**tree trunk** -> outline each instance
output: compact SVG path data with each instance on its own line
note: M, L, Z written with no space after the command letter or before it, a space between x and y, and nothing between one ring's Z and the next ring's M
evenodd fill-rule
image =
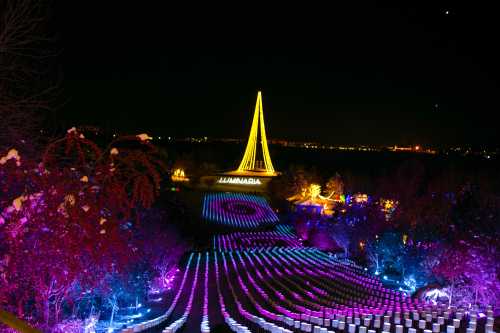
M54 312L55 318L55 324L59 323L59 319L62 305L62 302L63 298L62 297L59 299L56 298L54 306L54 308L55 314Z
M112 303L112 310L110 320L109 327L113 327L114 318L116 307L117 309L116 303L118 302L114 301Z
M50 317L50 303L48 299L48 297L44 302L44 320L46 325L48 326Z
M20 298L17 302L17 314L19 318L23 318L24 316L24 298Z
M78 303L77 301L73 301L72 312L72 317L76 317L77 307L77 303Z

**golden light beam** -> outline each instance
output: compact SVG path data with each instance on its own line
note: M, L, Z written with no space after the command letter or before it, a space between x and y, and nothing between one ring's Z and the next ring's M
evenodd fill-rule
M259 124L260 122L261 143L264 161L265 170L267 173L274 174L275 172L270 156L267 143L264 120L262 102L262 95L259 90L258 94L251 128L249 137L243 158L237 170L238 172L251 171L256 170L255 163L257 152L257 140Z

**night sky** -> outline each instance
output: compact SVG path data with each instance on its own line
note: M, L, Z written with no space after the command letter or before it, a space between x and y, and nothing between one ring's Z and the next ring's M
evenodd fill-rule
M500 142L494 115L499 110L500 74L497 33L500 29L494 8L471 2L466 6L434 2L430 7L414 3L414 7L390 7L373 2L356 2L356 6L310 7L271 7L253 2L231 7L200 7L193 2L182 8L143 2L126 5L124 1L60 1L55 3L54 20L61 52L60 59L66 103L58 112L68 125L90 124L121 131L146 131L154 135L232 137L247 137L257 92L262 89L268 137L295 140L314 140L342 144L448 144L463 143L495 145Z

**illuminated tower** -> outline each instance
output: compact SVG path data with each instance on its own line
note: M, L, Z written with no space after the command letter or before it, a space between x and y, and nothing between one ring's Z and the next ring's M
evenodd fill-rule
M268 148L266 136L264 120L262 102L262 95L260 91L258 93L256 105L249 137L243 158L236 172L245 172L252 171L259 172L264 172L269 175L275 175L275 171L271 160ZM260 124L260 141L262 148L262 153L263 163L257 159L257 149L259 122Z

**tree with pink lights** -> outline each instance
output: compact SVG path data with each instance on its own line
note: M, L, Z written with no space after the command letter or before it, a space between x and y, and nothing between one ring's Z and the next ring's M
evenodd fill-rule
M472 288L474 296L470 303L477 304L485 304L500 305L500 282L499 278L500 274L500 264L498 256L500 252L498 245L491 242L484 242L469 249L468 262L464 274L469 284Z
M85 293L91 292L100 286L110 272L121 272L128 264L136 259L137 246L131 243L132 220L138 220L140 209L150 207L159 190L162 164L155 157L156 150L148 141L148 135L129 136L116 139L105 149L101 149L73 127L63 139L58 140L48 146L41 163L24 158L12 149L0 158L0 233L4 236L0 240L0 302L20 317L29 317L44 328L60 322L63 303L75 296L75 290Z
M435 268L434 272L439 276L445 279L449 286L449 304L461 304L465 305L476 304L483 306L488 305L498 306L500 302L500 284L498 279L500 272L500 265L498 259L498 244L494 243L494 239L483 239L479 241L475 239L467 240L460 240L450 244L440 259L439 263Z

